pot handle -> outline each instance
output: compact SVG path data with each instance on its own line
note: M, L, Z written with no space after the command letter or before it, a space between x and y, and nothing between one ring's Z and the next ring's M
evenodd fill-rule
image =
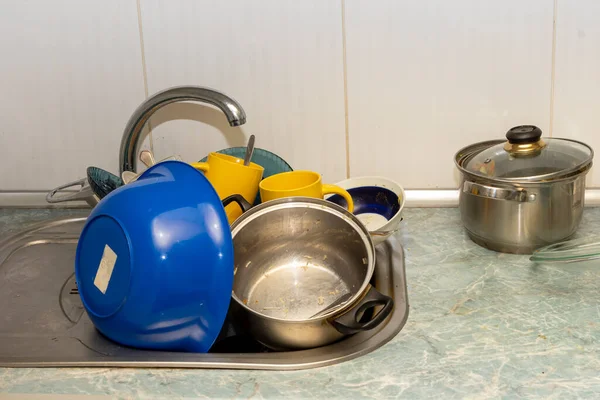
M347 335L372 329L378 326L381 322L387 318L393 309L394 303L393 299L380 293L370 284L368 291L361 301L344 314L330 321L334 328L343 334ZM383 308L370 320L366 322L358 322L357 316L362 312L378 305L383 305Z
M469 181L465 181L463 185L463 192L469 194L481 197L494 199L521 202L533 202L536 198L536 194L528 194L526 190L520 189L512 189L493 187L480 184Z
M88 198L93 197L93 193L91 187L88 185L87 178L81 178L81 179L65 184L55 188L47 193L46 200L49 203L56 203L70 201L82 200L86 201ZM57 192L74 186L78 186L80 187L79 191L65 195L60 196L56 196Z
M222 204L224 208L225 207L231 203L234 202L238 204L242 211L242 213L244 213L249 210L252 206L242 195L238 194L234 194L229 196L222 200Z

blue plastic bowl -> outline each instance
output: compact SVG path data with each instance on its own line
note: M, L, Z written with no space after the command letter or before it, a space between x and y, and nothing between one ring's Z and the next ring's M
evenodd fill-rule
M76 279L83 304L90 318L98 330L107 337L123 345L139 348L176 351L207 352L215 341L224 323L231 297L233 281L233 249L230 228L221 200L205 176L188 164L177 161L165 161L149 168L134 182L114 190L98 203L89 216L83 229L78 243L75 264Z

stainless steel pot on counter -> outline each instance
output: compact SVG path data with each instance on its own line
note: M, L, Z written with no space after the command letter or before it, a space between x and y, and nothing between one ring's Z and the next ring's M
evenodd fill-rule
M266 202L244 213L232 225L235 266L232 302L244 326L254 338L272 349L305 349L329 344L347 335L376 327L389 315L393 307L393 299L379 293L370 283L375 266L374 246L368 231L355 216L336 204L319 198L291 197Z
M462 221L470 238L478 244L495 251L522 254L530 254L537 248L566 239L575 233L580 223L584 205L585 177L592 165L593 151L588 145L574 140L558 138L541 138L542 132L537 126L526 125L511 128L506 135L507 141L499 140L478 143L462 149L455 154L455 163L461 172L461 183L459 189L459 205Z

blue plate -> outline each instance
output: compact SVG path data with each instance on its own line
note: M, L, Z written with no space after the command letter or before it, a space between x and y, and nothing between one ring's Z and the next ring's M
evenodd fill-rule
M75 261L75 273L82 302L92 322L102 334L120 344L133 347L176 351L207 352L215 341L223 325L229 306L233 283L233 246L230 228L221 200L209 181L198 171L189 164L177 161L165 161L148 168L137 180L114 190L101 200L88 217L78 243Z
M288 172L294 170L287 162L277 155L271 152L261 148L255 148L252 156L251 161L263 167L264 168L263 179L276 174L284 172ZM220 150L216 152L229 155L243 159L246 153L246 146L242 147L234 147ZM261 204L260 192L259 191L255 200L254 205ZM199 162L207 162L207 157L205 157Z

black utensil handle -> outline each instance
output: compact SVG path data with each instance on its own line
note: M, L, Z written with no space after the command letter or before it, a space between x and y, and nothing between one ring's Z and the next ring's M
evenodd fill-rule
M334 328L343 334L353 334L362 331L373 329L389 316L393 308L394 304L393 299L377 291L374 287L370 285L367 293L360 302L347 312L340 316L330 321ZM358 315L368 309L379 305L383 305L383 307L371 320L364 322L358 322Z
M522 144L535 143L539 141L542 135L541 129L533 125L524 125L518 126L512 128L506 133L506 137L511 144Z
M240 207L243 213L249 210L252 206L249 202L245 200L243 196L239 194L234 194L229 196L222 200L222 204L224 208L225 207L229 204L233 202L237 203Z

